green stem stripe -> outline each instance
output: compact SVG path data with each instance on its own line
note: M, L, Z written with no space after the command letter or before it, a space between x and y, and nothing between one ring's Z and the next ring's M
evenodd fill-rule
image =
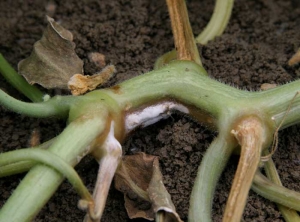
M105 92L111 96L124 109L128 110L128 106L133 110L152 102L170 99L175 99L181 103L194 106L201 112L205 111L218 120L222 117L226 117L222 121L231 121L244 114L249 115L254 114L261 115L262 119L274 122L275 125L279 125L284 115L294 96L300 88L300 80L265 91L255 92L244 91L224 84L213 79L207 77L203 68L192 62L186 61L174 61L162 68L134 78L126 81L112 88L99 91L100 94ZM300 122L300 116L298 111L300 107L300 96L297 96L292 103L291 108L283 123L282 128ZM225 125L221 122L218 125Z
M255 176L254 179L253 183L252 188L255 192L268 199L272 201L290 208L300 211L300 193L296 192L297 191L290 190L282 186L278 185L274 183L268 179L258 171Z
M18 161L20 162L11 163L7 165L3 166L0 166L0 178L3 177L12 175L25 172L29 170L35 165L38 164L34 161ZM30 148L48 149L51 144L55 141L56 137L52 139L37 146Z
M26 161L34 161L42 163L53 168L66 177L76 190L82 198L92 202L92 196L87 189L80 178L76 171L71 166L58 156L48 151L35 148L28 148L26 149L22 149L14 151L7 152L0 155L0 173L1 171L1 167L7 165L14 163Z
M41 102L43 101L44 93L42 93L39 89L34 86L30 85L24 78L17 73L5 59L1 53L0 54L0 71L3 77L14 87L32 101L35 102Z
M45 102L37 103L29 103L20 101L10 96L4 92L5 91L0 90L0 104L13 111L22 114L33 117L42 118L54 116L59 117L66 117L70 108L70 103L74 100L72 97L60 96L56 96L49 100Z
M190 201L189 216L189 222L210 222L212 217L211 213L213 197L214 192L219 178L235 146L234 144L230 143L226 140L226 136L222 135L218 135L218 136L212 143L209 147L204 156L198 170L197 176L195 180L194 185L192 192Z

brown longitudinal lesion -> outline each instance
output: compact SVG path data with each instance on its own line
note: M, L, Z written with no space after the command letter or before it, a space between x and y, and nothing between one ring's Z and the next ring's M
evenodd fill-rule
M266 132L265 128L260 119L254 116L250 116L240 121L232 132L239 144L241 148L240 160L238 166L227 202L223 219L223 222L236 222L241 221L242 216L247 199L249 190L251 186L253 179L258 167L260 161L262 149L266 141Z

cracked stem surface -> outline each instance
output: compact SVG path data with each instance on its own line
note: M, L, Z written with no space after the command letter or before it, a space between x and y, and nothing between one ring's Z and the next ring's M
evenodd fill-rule
M224 215L223 222L237 222L241 221L242 216L252 182L260 160L262 147L265 140L265 131L263 126L260 120L253 116L249 117L241 120L238 124L236 128L232 132L236 138L241 147L241 153L239 162L237 170L226 206Z

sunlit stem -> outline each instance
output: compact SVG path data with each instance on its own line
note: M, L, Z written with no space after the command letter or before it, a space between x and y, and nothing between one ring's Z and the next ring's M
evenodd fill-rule
M221 35L224 31L228 24L231 14L233 6L234 0L216 0L216 2L213 14L208 24L198 37L196 37L196 42L201 44L203 45L207 44L208 41L212 40L216 37Z
M39 89L34 86L30 85L23 77L16 72L0 53L0 72L5 79L14 87L19 91L22 93L32 101L35 102L42 102L45 94L40 91Z
M14 192L0 211L0 221L31 221L53 194L63 180L63 176L51 167L43 165L37 165L31 169ZM63 159L67 163L74 167L79 162L82 157L88 153L89 149L89 145L104 129L107 115L103 109L103 116L86 116L83 118L79 118L68 125L66 129L58 136L56 141L50 146L49 151Z
M244 209L247 199L249 190L251 186L253 178L258 167L260 161L262 146L265 141L265 131L259 119L253 116L252 118L251 116L247 118L242 120L232 132L235 136L239 143L241 147L241 151L240 158L238 166L227 202L223 219L224 222L240 222L241 220Z
M188 60L193 61L200 65L202 65L197 47L195 41L193 33L190 24L187 10L185 0L166 0L168 7L172 28L175 44L175 48L177 52L177 60Z
M100 222L103 212L111 183L116 171L121 159L122 153L122 149L120 143L115 139L114 134L114 122L111 123L110 131L105 141L101 147L99 147L103 153L103 157L99 163L99 169L97 177L96 185L94 189L93 197L94 201L94 205L89 207L87 216L86 216L84 221Z
M188 222L207 222L212 221L211 211L212 205L213 195L219 178L235 146L235 143L232 143L230 139L228 140L226 135L219 134L217 138L211 144L205 154L201 162L194 185L191 195Z
M82 198L92 202L92 196L84 185L82 181L72 166L71 166L58 156L48 151L40 149L34 148L26 148L28 149L23 149L7 152L0 155L0 166L4 165L4 166L12 163L22 161L26 161L30 160L44 164L56 170L61 174L65 176L77 191Z

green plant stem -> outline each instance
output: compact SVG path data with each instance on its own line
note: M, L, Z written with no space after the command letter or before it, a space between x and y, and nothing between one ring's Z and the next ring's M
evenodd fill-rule
M0 221L10 221L14 222L25 221L31 221L32 219L40 210L53 194L63 179L62 175L56 171L46 166L39 165L32 168L0 211ZM89 146L96 137L101 134L105 127L106 118L109 116L104 106L102 108L102 116L93 115L89 116L87 115L74 121L58 136L56 141L50 146L49 151L61 157L64 161L74 167L79 162L81 158L89 152L91 148Z
M3 177L12 175L25 172L29 170L38 163L34 161L17 161L19 162L11 163L10 163L6 165L1 165L0 163L0 178ZM32 148L46 149L54 142L55 138L52 139L44 143Z
M280 178L278 174L274 163L272 159L268 159L270 160L266 162L264 166L267 177L274 183L278 185L282 186L282 184ZM298 222L300 221L300 217L296 211L289 208L285 206L278 204L277 204L279 209L283 216L286 221L287 222Z
M117 86L119 91L111 89L102 90L98 92L108 93L112 98L119 103L120 107L129 111L136 109L144 105L165 100L175 100L185 105L195 107L200 111L205 112L216 119L222 118L219 123L219 127L224 126L224 121L231 122L242 115L259 115L262 119L270 121L274 125L279 125L295 93L299 90L300 84L299 80L276 88L260 92L255 92L243 91L221 83L200 73L206 73L204 69L195 63L187 61L174 61L160 69L148 73L126 81ZM290 110L282 126L284 128L292 124L300 122L299 107L300 109L300 96L297 96L293 102Z
M219 134L217 138L211 144L205 154L203 158L197 174L192 192L190 201L189 216L189 222L207 222L212 221L211 212L213 196L218 180L236 144L230 142L224 134Z
M39 89L34 86L30 85L22 76L18 74L6 60L0 52L0 71L3 77L14 87L32 101L35 102L43 102L43 98L45 94L40 91Z
M58 117L66 117L70 108L70 104L76 99L71 97L56 96L45 102L37 103L29 103L20 101L16 99L15 99L4 92L4 91L0 90L0 103L7 108L15 112L28 116L40 118L51 117L51 116Z
M196 37L196 42L205 45L208 41L212 40L216 37L221 35L224 31L228 24L231 14L233 6L234 0L216 0L216 2L213 14L208 24L205 28L201 34Z
M268 199L279 204L286 206L286 207L300 211L300 193L288 189L282 186L278 185L274 183L268 179L258 171L255 176L254 179L253 183L252 188L255 192Z
M48 151L36 148L26 148L28 149L23 149L7 152L0 155L0 165L7 165L15 162L31 160L37 162L44 164L56 170L61 174L65 176L77 191L82 198L92 202L92 196L84 185L82 181L74 169L68 164L58 156Z

